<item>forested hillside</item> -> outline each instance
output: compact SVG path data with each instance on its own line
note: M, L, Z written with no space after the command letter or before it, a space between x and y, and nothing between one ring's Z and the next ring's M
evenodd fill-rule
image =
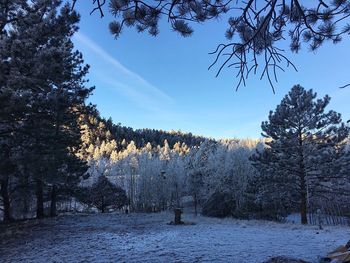
M140 147L132 140L128 142L124 139L118 142L114 137L111 132L105 129L104 123L102 119L97 126L98 130L85 129L82 136L85 147L83 147L80 153L89 164L89 178L82 183L86 186L91 186L102 176L106 177L112 182L120 186L128 193L128 208L132 211L159 211L174 207L183 205L182 198L190 197L197 213L197 206L201 205L215 192L231 193L229 202L233 201L238 206L244 206L249 183L256 173L249 159L260 140L250 140L230 139L217 141L210 139L205 139L198 145L188 145L181 139L181 135L176 135L180 140L171 145L166 138L159 144L153 145L150 141ZM173 139L175 134L171 133L169 138ZM230 215L231 211L219 216ZM161 134L165 136L169 133L163 132ZM96 138L94 134L100 134Z
M117 143L117 149L120 150L125 149L127 144L133 141L138 149L149 143L154 147L162 144L166 139L170 147L172 147L177 143L185 143L188 147L198 146L207 139L212 140L214 139L194 135L191 133L185 133L181 131L166 131L146 128L144 129L134 129L130 127L126 127L119 123L114 124L112 118L106 119L102 118L95 107L89 114L81 116L81 127L84 131L83 140L85 147L90 144L98 144L105 140L115 140Z

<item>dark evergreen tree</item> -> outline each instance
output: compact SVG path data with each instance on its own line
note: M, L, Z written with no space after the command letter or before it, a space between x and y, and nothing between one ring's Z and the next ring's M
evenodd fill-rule
M281 192L289 198L291 202L299 203L302 224L307 224L307 205L309 200L327 192L336 191L335 186L332 182L342 179L347 181L350 176L342 171L349 169L349 153L345 150L346 140L349 135L349 128L341 121L341 115L331 110L327 112L325 109L330 101L330 97L326 95L323 99L316 99L317 94L311 90L307 91L302 87L297 85L285 96L274 112L270 112L268 121L262 123L263 136L266 137L266 148L251 158L266 180L262 188L265 197L272 197Z
M8 222L12 218L10 209L11 201L9 185L14 181L18 170L16 159L22 150L17 146L21 143L23 131L22 127L23 121L26 117L26 110L31 97L27 90L30 85L25 88L23 87L29 83L25 81L27 76L24 72L20 73L19 59L12 59L12 56L20 51L13 48L15 44L13 33L9 32L9 25L17 21L24 15L25 11L30 9L25 0L1 2L0 14L0 106L0 162L0 174L1 196L4 208L4 220ZM23 62L22 66L23 70L26 67Z
M0 144L11 148L12 153L7 153L7 163L11 156L22 155L21 160L26 162L17 162L17 177L24 176L22 171L26 170L35 184L36 191L37 214L39 218L44 216L44 200L51 188L51 215L55 214L56 197L61 188L72 187L78 182L78 177L84 174L87 168L84 161L80 160L76 155L81 143L80 130L78 119L82 112L88 109L85 105L85 100L93 89L85 87L85 77L89 67L83 63L82 54L74 49L71 38L76 31L79 20L79 16L68 4L61 7L62 2L57 0L43 1L39 0L27 5L25 1L13 1L20 4L21 12L15 17L6 22L8 26L3 28L0 41L1 49L1 68L5 74L1 75L0 83L1 87L0 98L4 103L0 110L1 124ZM1 175L1 186L5 186L7 176ZM13 181L23 181L18 178Z

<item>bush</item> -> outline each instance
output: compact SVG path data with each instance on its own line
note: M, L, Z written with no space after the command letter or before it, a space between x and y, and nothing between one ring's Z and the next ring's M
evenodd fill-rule
M109 207L120 209L127 204L127 198L125 190L113 184L104 176L100 176L97 181L92 186L88 188L84 188L80 189L78 197L81 202L95 207L101 211L102 213L106 212L106 208Z
M205 202L202 208L202 214L206 216L223 218L224 217L233 215L235 208L235 201L232 196L232 195L226 192L215 192L215 193L211 195L209 199Z

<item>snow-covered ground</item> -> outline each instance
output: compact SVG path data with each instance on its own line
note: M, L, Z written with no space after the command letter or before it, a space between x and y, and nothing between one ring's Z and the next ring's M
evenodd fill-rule
M327 227L320 231L314 226L304 226L292 224L282 224L264 221L245 221L229 219L220 219L201 217L194 218L190 215L184 215L184 220L188 222L195 222L195 225L186 225L176 226L166 224L173 219L171 213L161 213L157 214L112 214L78 215L67 216L21 224L17 228L17 234L9 233L15 227L1 228L0 239L0 262L147 262L262 262L273 256L281 255L295 257L313 262L317 262L318 257L340 245L345 244L350 236L350 229L343 227Z

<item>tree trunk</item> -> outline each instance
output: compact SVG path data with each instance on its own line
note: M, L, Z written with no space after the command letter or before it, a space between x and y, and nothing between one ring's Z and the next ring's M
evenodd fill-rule
M305 175L302 175L300 178L300 210L301 220L301 224L306 224L308 223L307 216L307 192L305 179Z
M307 216L307 193L306 174L304 161L303 144L303 136L302 131L300 128L299 135L299 141L300 161L299 165L300 171L300 206L301 224L306 224L308 223Z
M105 213L105 205L104 196L102 196L101 201L101 212L104 213Z
M306 224L308 223L307 216L307 202L306 193L302 193L301 196L301 204L300 208L301 216L301 222L302 224Z
M38 179L36 183L36 191L37 205L36 214L37 218L43 218L44 216L44 206L43 201L44 203L43 196L43 183L42 181Z
M194 194L194 202L195 216L197 216L197 194Z
M176 225L183 224L182 220L181 219L182 210L179 208L175 208L177 209L174 209L175 218L174 219L174 224Z
M56 207L57 199L57 194L56 187L54 184L51 191L51 198L50 211L50 215L51 217L55 217L57 215L56 211L57 211Z
M4 211L3 212L3 221L5 222L9 222L13 221L13 219L11 215L11 211L10 200L8 190L8 180L9 180L7 176L5 176L5 177L1 182L1 187L0 192L1 190L1 196L3 200Z
M22 213L22 219L26 219L28 214L30 210L30 204L32 200L32 194L31 194L28 186L30 185L28 173L26 164L24 167L23 176L23 185L25 186L23 190L22 197L23 206Z

